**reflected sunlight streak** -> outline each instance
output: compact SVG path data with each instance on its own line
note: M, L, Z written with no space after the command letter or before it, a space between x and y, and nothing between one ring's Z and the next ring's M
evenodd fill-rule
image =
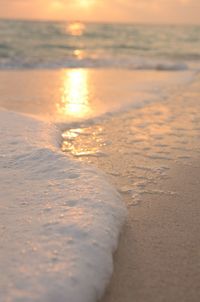
M85 30L85 25L81 22L74 22L67 25L67 31L70 35L75 36L79 36L83 35L83 34Z
M62 90L63 90L61 102L61 105L58 105L58 110L62 115L76 117L84 117L88 116L91 112L91 108L89 103L89 99L88 76L88 71L84 69L73 69L71 70L67 70L64 74L63 86Z

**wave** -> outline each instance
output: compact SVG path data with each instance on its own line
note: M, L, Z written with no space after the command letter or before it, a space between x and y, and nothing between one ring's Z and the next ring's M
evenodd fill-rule
M200 26L164 26L124 24L107 24L54 22L12 21L0 20L0 69L12 69L47 68L88 67L114 67L138 69L169 70L184 70L190 67L191 63L199 64L200 43L199 42Z
M28 59L20 58L16 59L4 58L6 57L0 59L0 70L19 69L51 69L74 68L116 68L138 70L152 70L175 71L181 71L191 69L190 65L186 63L176 62L164 60L149 59L141 58L123 58L119 59L109 58L90 58L90 57L82 59L69 58L55 61L57 60L52 61L47 58L44 60L40 60L42 59L32 61Z
M108 183L104 174L94 168L71 159L59 150L59 130L53 125L28 116L2 110L0 111L1 137L0 163L1 169L0 177L1 181L1 205L0 209L1 219L1 229L6 231L0 239L6 242L2 246L0 263L3 278L0 287L0 301L7 301L51 301L90 302L98 300L104 291L112 272L112 254L117 246L118 236L126 215L126 211L117 192Z

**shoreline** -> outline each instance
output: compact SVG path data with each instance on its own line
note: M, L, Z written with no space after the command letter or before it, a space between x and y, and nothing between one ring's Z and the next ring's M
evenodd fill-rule
M99 145L106 156L85 156L80 159L96 166L105 172L121 194L128 209L128 219L120 238L119 245L114 258L114 272L110 283L101 302L155 302L166 301L198 302L200 298L199 282L200 278L199 254L200 242L199 238L200 228L199 220L200 206L199 202L200 148L199 138L200 120L200 106L198 101L200 94L200 78L195 83L184 89L176 96L162 102L148 105L144 108L139 108L112 118L110 120L85 129L85 133L93 134L92 140L82 134L73 141L73 148L78 152L80 147L84 150L90 150Z
M141 108L137 108L102 121L98 124L87 126L71 142L74 154L70 148L64 151L80 160L95 165L107 174L110 180L121 194L129 210L129 217L119 242L119 246L114 259L114 274L102 302L133 302L149 302L172 301L197 302L200 298L199 286L200 272L198 261L199 242L198 238L199 232L198 213L200 209L198 199L200 195L198 177L200 173L200 167L198 163L200 158L199 132L200 128L200 106L199 102L200 90L200 79L198 78L195 83L180 91L178 95L168 99L158 100Z

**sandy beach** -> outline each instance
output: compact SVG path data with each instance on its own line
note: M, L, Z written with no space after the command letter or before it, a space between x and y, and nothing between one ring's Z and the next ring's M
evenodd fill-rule
M200 243L200 226L199 222L200 206L199 200L200 192L200 143L199 139L200 123L200 80L199 75L194 82L178 90L170 97L155 100L143 106L135 107L120 113L107 116L93 124L85 122L78 125L79 133L75 139L68 141L69 134L73 132L76 125L72 128L63 128L63 139L62 150L73 158L94 165L107 174L109 181L117 188L128 209L128 216L119 241L119 245L114 258L114 274L102 302L173 302L177 301L186 302L196 302L200 300L200 263L199 259ZM21 104L10 95L6 99L2 99L0 105L8 109L22 111L38 115L43 112L46 119L55 109L55 104L51 103L45 107L37 99L35 104L30 102L27 107L25 101ZM170 75L155 72L155 77L162 77L162 81ZM124 73L119 71L114 80L118 84L117 79L123 78ZM6 82L9 78L9 72L0 75ZM96 81L96 89L104 87L103 80L99 88ZM17 73L10 78L15 82ZM21 89L22 100L26 99ZM107 109L104 105L100 113ZM129 78L128 88L131 84L131 78ZM140 77L146 75L140 71ZM39 91L40 87L33 86ZM10 94L14 95L15 88ZM31 71L28 76L32 77ZM103 77L101 73L99 79Z
M177 195L163 194L155 194L143 196L142 204L131 209L129 207L129 216L127 224L121 237L119 247L115 257L115 266L113 278L104 298L102 301L124 301L128 302L133 301L199 301L200 296L199 283L199 274L200 269L199 262L199 175L200 171L199 162L192 162L190 166L175 164L171 169L168 180L160 181L157 188L165 192L171 190L175 191Z
M174 301L196 302L200 300L200 291L199 287L200 273L199 248L200 240L200 226L199 222L200 206L199 202L200 168L199 160L200 152L199 134L200 124L199 106L200 86L200 80L198 76L196 82L183 89L175 96L164 101L148 105L141 109L136 109L115 117L101 124L84 130L88 133L93 134L93 138L87 139L82 135L73 144L78 155L79 148L89 150L101 144L105 157L81 157L86 161L96 165L108 175L121 194L128 208L128 218L122 234L117 252L114 259L114 274L102 302L129 302Z

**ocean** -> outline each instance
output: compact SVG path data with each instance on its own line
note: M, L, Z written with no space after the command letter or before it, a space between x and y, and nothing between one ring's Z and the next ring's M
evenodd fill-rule
M113 147L109 133L113 129L104 129L103 123L111 121L115 128L117 142L119 125L115 125L115 118L126 113L123 121L126 129L121 148L113 153L120 154L122 162L125 154L140 158L134 166L145 174L137 177L134 173L135 185L123 188L120 193L132 191L134 205L139 194L145 192L144 184L156 181L154 177L160 178L168 166L160 164L161 160L174 160L162 149L166 146L162 141L164 134L169 132L169 141L173 138L183 152L184 147L175 131L187 131L176 124L177 103L173 115L164 101L177 95L195 80L200 70L200 26L181 26L114 24L100 24L55 22L0 20L0 138L1 142L0 157L0 214L1 248L0 265L0 301L21 302L95 302L101 298L113 272L113 254L117 247L119 235L127 216L127 210L118 189L110 183L108 175L89 163L90 157L109 158L109 153L105 150ZM199 119L190 107L191 123L196 130L199 126ZM112 174L120 173L110 158ZM157 161L155 166L148 165L146 158ZM155 137L155 146L150 146L149 141ZM153 104L149 113L145 111L149 104ZM134 109L142 109L136 118ZM146 152L145 160L141 160L141 155ZM88 157L88 161L81 160ZM121 136L124 130L120 129ZM123 177L129 172L125 171Z
M200 52L200 26L147 25L117 24L94 24L77 22L73 23L62 22L10 21L0 20L0 69L11 69L48 68L50 69L76 67L86 68L113 67L133 69L167 69L176 70L190 68L199 68Z

